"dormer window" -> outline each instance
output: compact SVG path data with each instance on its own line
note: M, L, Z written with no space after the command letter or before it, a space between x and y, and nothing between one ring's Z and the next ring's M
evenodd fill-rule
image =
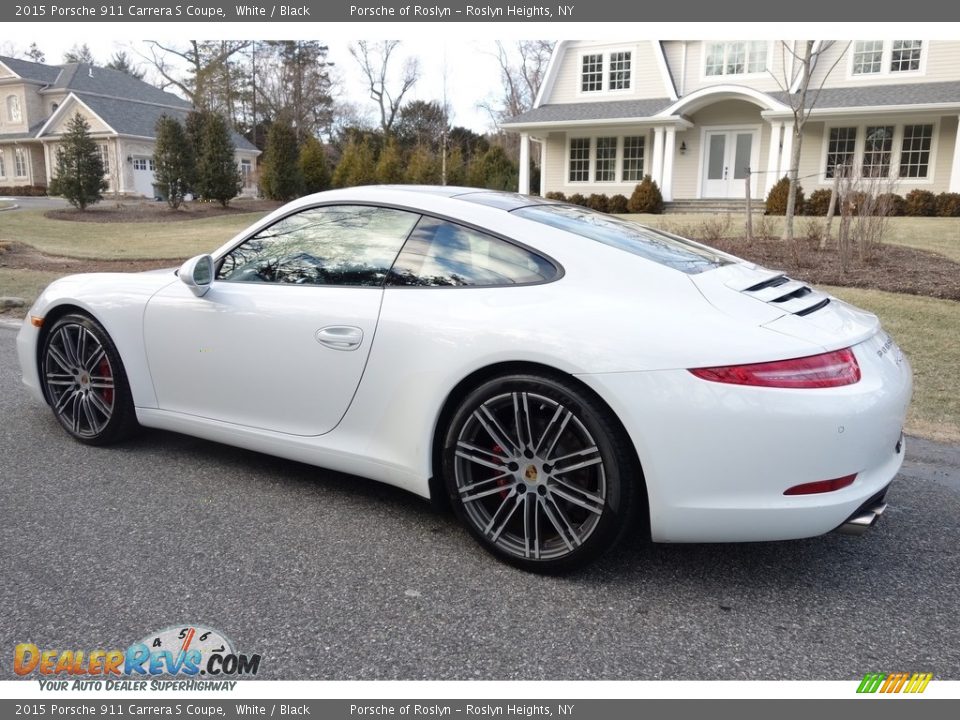
M879 75L920 72L923 58L923 40L895 40L891 41L875 40L855 41L853 48L851 75Z
M765 73L767 69L769 46L768 41L728 41L724 42L706 42L704 73L705 77L714 77L732 75L748 75Z
M590 53L582 55L580 60L581 72L580 92L587 93L609 91L622 91L631 89L632 75L632 51L620 50L607 53Z
M19 97L15 95L9 95L6 100L7 120L12 123L18 123L22 122L22 115L20 101Z

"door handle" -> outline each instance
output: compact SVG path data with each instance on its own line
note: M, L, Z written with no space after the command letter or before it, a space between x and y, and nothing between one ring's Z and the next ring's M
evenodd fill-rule
M363 338L363 332L360 328L352 326L329 326L324 328L317 330L315 334L315 339L321 344L332 349L347 351L354 350L361 345Z

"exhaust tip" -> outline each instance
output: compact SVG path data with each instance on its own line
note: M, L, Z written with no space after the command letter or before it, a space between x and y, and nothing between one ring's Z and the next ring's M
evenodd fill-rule
M857 536L862 535L872 527L887 508L887 504L881 501L859 510L836 530L842 534Z

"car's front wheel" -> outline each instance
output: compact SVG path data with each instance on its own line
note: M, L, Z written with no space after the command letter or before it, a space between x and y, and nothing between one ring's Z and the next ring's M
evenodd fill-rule
M482 545L497 556L519 567L539 572L563 572L586 564L616 543L632 520L641 482L637 465L607 407L569 380L544 376L519 374L496 378L482 384L464 399L448 427L444 443L443 467L448 493L456 513Z
M123 365L115 345L101 325L88 316L80 314L68 314L58 319L46 334L41 347L40 368L44 394L57 419L66 431L77 440L92 445L102 445L120 440L138 428L132 399Z

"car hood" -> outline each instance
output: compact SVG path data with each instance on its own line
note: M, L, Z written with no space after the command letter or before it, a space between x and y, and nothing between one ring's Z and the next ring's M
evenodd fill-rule
M722 313L781 334L816 344L828 350L854 345L874 335L880 329L877 316L859 309L804 282L791 279L783 273L750 263L737 262L691 277L691 281L707 301Z

